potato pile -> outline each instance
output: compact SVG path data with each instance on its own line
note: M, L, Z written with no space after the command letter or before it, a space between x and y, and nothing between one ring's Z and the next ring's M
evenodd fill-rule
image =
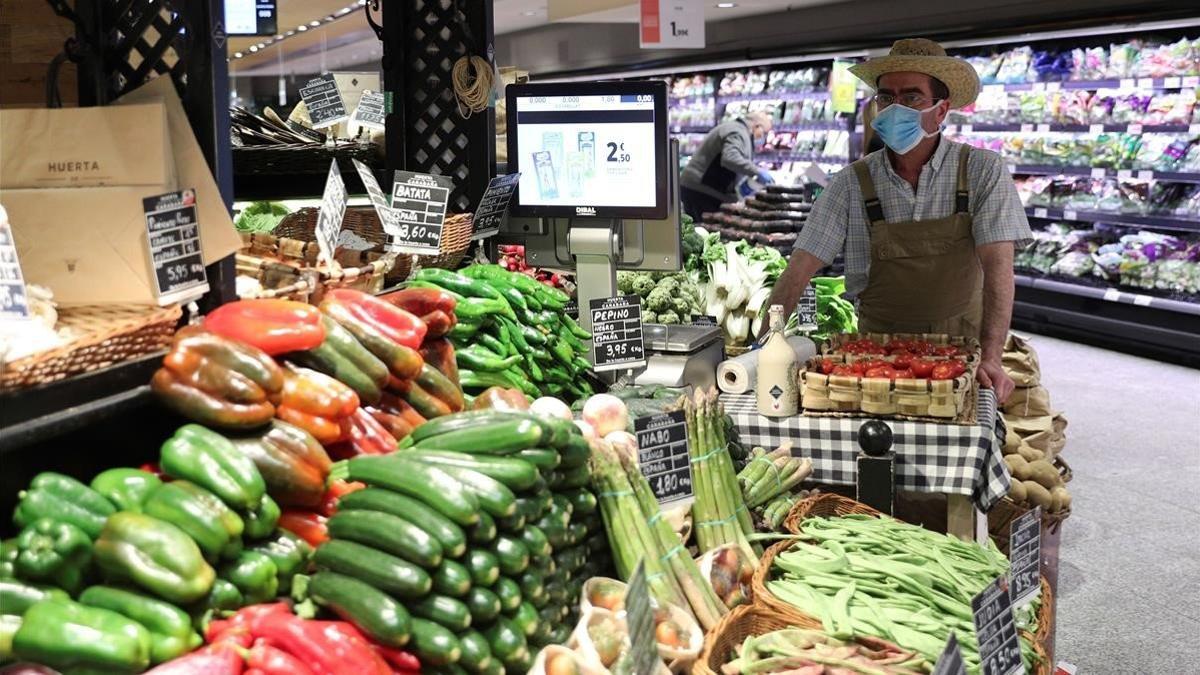
M1034 348L1021 338L1009 334L1002 365L1018 387L1005 403L1003 411L1007 432L1003 452L1012 480L1008 498L1018 504L1041 507L1045 513L1058 513L1070 509L1071 498L1055 460L1065 445L1066 418L1051 408L1049 393L1040 383L1040 365Z
M1047 458L1044 452L1025 443L1013 430L1009 429L1004 448L1004 460L1012 477L1008 498L1014 502L1034 506L1041 506L1044 512L1057 513L1070 508L1071 496L1057 467Z

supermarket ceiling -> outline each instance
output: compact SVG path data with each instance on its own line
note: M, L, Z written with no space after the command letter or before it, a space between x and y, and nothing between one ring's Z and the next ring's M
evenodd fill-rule
M316 73L376 61L382 57L382 49L367 23L362 7L366 0L285 0L278 3L278 34L273 36L235 37L229 40L230 73L236 76ZM535 28L552 23L637 23L639 3L628 0L494 0L494 26L497 35ZM835 2L844 0L704 0L706 21L712 22Z

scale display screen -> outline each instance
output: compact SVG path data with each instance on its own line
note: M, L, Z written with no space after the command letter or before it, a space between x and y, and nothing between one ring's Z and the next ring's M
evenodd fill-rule
M520 171L521 178L510 208L516 216L531 217L665 218L667 213L667 126L665 82L610 82L606 83L510 85L507 89L508 149L509 171Z
M276 0L224 0L225 23L226 34L233 36L240 35L275 35L277 28L277 13Z

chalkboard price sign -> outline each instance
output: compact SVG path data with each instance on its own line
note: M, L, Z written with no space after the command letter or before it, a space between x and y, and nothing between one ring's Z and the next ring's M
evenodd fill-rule
M1011 601L1014 607L1019 607L1031 601L1040 591L1040 541L1041 519L1040 506L1031 510L1013 521L1010 527L1010 575L1009 580Z
M636 439L638 444L639 466L660 504L667 504L688 498L693 495L692 476L685 413L680 410L667 413L636 418L634 422Z
M439 252L448 199L453 184L448 177L405 171L396 171L393 183L392 205L398 225L395 251L424 255L435 255Z
M972 612L983 675L1024 675L1024 668L1006 577L1000 576L972 599Z
M143 198L143 209L146 223L148 248L159 304L166 305L197 298L209 290L200 241L194 189Z
M314 129L318 129L336 124L348 118L346 107L333 75L328 73L318 77L310 79L299 91Z
M492 236L498 233L510 200L517 186L521 174L519 172L492 178L487 187L475 211L473 222L473 239L480 239Z
M638 367L645 364L643 329L641 318L641 299L634 295L589 300L592 320L594 367L596 372Z

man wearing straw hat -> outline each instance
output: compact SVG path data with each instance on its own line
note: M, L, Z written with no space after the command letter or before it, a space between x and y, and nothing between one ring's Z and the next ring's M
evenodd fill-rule
M771 302L791 311L813 275L841 253L845 256L847 295L858 298L861 332L946 333L980 338L983 359L976 373L981 386L993 388L1002 403L1014 386L1001 367L1002 349L1010 323L1014 293L1013 264L1014 245L1031 237L1023 206L1000 155L947 140L939 133L949 110L973 103L981 85L970 63L947 55L938 43L924 39L896 40L889 54L851 67L851 71L874 90L875 117L870 124L886 146L837 173L815 203L796 243L787 270L776 285Z

